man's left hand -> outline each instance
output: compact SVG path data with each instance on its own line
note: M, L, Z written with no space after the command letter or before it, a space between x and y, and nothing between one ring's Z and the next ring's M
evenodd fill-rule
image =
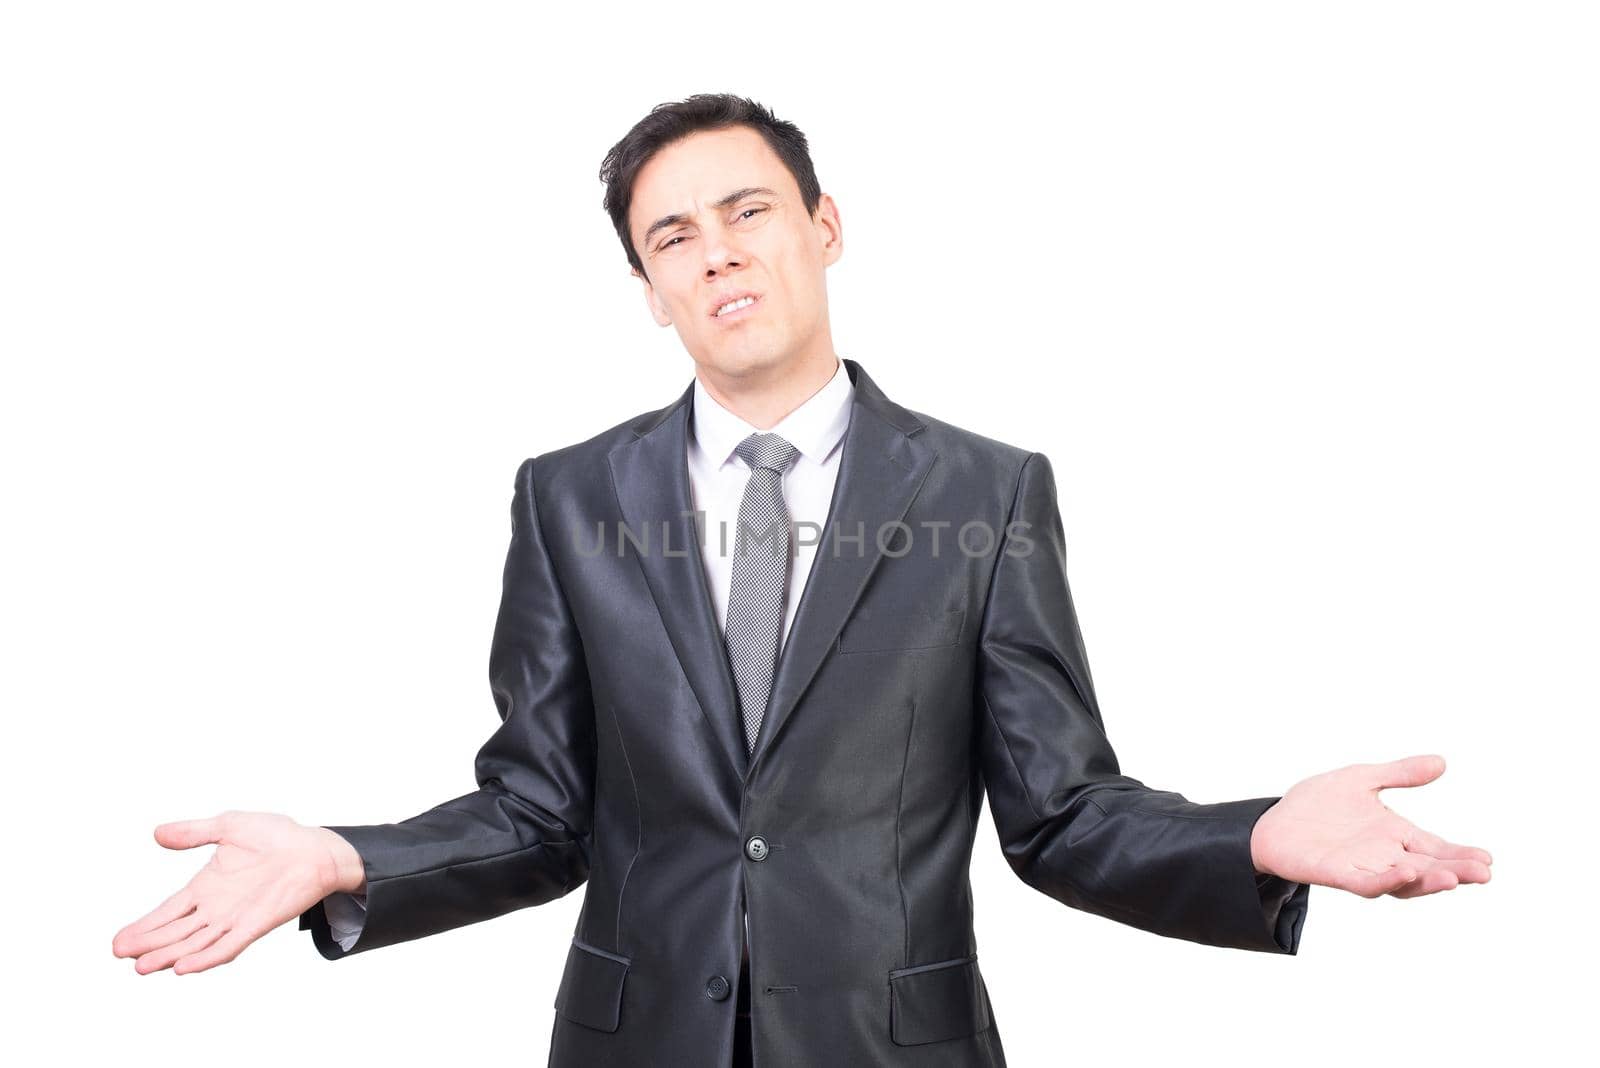
M1252 858L1258 872L1277 875L1287 880L1329 886L1372 898L1387 894L1405 899L1451 889L1462 883L1487 883L1493 858L1484 849L1451 843L1412 824L1382 803L1378 795L1384 788L1420 786L1436 779L1446 769L1442 755L1420 755L1380 764L1356 764L1317 775L1296 784L1256 821L1251 841Z

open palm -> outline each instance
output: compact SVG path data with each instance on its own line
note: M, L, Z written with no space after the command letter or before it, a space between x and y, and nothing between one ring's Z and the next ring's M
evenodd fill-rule
M1453 843L1417 827L1384 804L1377 795L1385 788L1421 786L1442 775L1445 765L1442 756L1422 755L1379 764L1355 764L1320 774L1296 784L1257 820L1250 845L1257 869L1294 881L1329 886L1372 898L1385 894L1406 898L1452 889L1462 883L1488 883L1492 856L1483 849Z
M211 818L162 824L154 829L156 840L167 848L186 849L207 844L218 846L208 862L185 886L147 914L122 928L113 939L113 955L134 958L136 971L145 974L171 967L176 975L200 971L232 960L248 945L346 883L352 849L327 828L303 825L285 816L268 813L228 811Z

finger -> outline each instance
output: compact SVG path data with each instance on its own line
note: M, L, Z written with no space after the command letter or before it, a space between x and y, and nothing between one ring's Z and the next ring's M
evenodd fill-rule
M158 825L154 830L154 835L158 843L170 849L185 849L207 844L214 844L222 840L223 818L219 816L202 819L169 822Z
M1459 883L1453 872L1446 868L1438 868L1421 874L1415 879L1390 892L1390 896L1398 898L1410 898L1423 896L1455 888Z
M1486 866L1492 864L1492 857L1486 850L1450 842L1420 828L1412 827L1403 838L1403 845L1407 850L1422 853L1443 860L1474 860Z
M162 926L183 915L194 907L187 885L165 900L153 910L118 931L113 940L113 954L120 957L135 956L141 951L130 951L128 947L131 940Z
M233 960L268 929L258 924L241 924L234 927L214 943L202 951L184 956L174 962L173 970L176 975L202 971Z
M1375 790L1393 787L1415 787L1431 782L1445 771L1445 762L1442 756L1434 754L1413 756L1370 766Z
M120 945L121 952L116 955L128 957L141 957L155 950L178 943L206 924L207 920L198 908L158 928L129 936Z
M1404 861L1384 870L1375 872L1352 865L1341 882L1341 887L1366 898L1375 898L1394 891L1415 879L1420 873L1420 867L1412 862Z
M138 958L134 965L138 974L147 974L167 968L184 955L200 951L227 932L225 928L219 924L206 924L180 942L154 950Z
M1458 883L1485 883L1491 880L1491 867L1473 858L1455 859L1442 859L1408 849L1405 852L1406 859L1414 863L1424 873L1441 870L1450 871Z

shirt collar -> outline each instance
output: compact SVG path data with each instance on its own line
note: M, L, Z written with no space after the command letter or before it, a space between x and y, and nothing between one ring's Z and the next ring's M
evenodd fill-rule
M854 388L842 361L836 361L835 372L826 384L766 432L778 434L795 446L801 455L814 462L821 463L842 439L848 424ZM690 424L690 435L718 468L733 456L733 449L750 434L763 432L717 402L704 388L696 375Z

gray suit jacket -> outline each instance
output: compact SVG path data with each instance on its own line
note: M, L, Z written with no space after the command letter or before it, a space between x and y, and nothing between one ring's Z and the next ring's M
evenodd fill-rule
M553 900L588 884L555 998L548 1065L557 1068L729 1065L746 902L756 1063L770 1065L1003 1066L1000 1034L979 967L968 868L985 790L1005 859L1023 882L1067 905L1155 933L1224 947L1295 954L1310 888L1254 873L1249 846L1252 826L1276 796L1203 805L1122 774L1102 722L1066 578L1064 537L1049 459L904 408L887 398L856 360L844 360L856 390L829 519L781 658L753 756L743 747L733 679L698 552L685 453L692 385L672 404L521 464L514 485L512 532L489 667L501 724L475 756L477 789L396 824L329 826L357 848L367 873L367 920L352 954L416 939ZM342 959L319 902L300 918L325 958Z

